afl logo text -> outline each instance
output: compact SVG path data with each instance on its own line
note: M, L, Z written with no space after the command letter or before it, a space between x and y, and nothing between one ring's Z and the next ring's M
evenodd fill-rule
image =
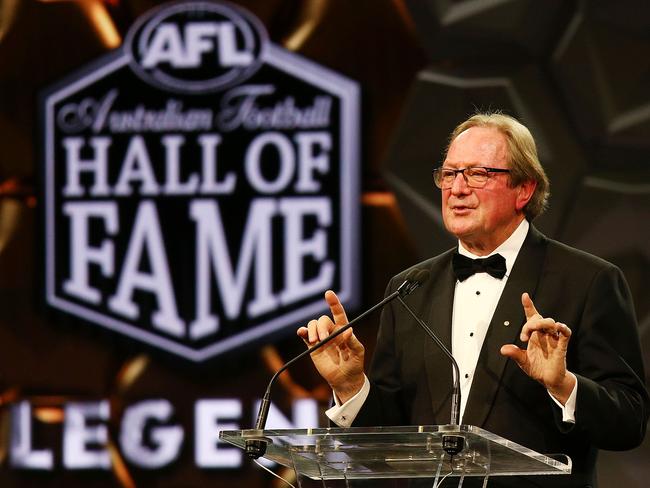
M131 66L135 73L145 81L162 89L182 93L205 93L219 91L240 83L252 75L261 66L264 48L267 41L266 31L260 22L244 9L230 4L206 2L188 2L164 6L151 12L140 19L130 30L125 41L125 46L131 57Z

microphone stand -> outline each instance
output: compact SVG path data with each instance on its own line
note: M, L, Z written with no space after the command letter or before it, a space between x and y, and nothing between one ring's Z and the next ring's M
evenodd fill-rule
M457 362L451 353L444 344L427 325L424 321L419 318L399 295L397 299L420 326L438 346L442 351L451 361L453 368L453 390L451 402L451 426L459 427L460 415L461 394L459 381L460 377L459 368ZM442 449L452 457L462 451L464 447L464 437L456 435L442 435Z

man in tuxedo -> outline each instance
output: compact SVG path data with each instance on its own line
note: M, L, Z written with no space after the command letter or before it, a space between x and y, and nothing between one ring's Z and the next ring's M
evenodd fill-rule
M572 475L518 478L493 478L488 486L596 487L595 468L597 449L626 450L639 445L644 437L650 409L634 310L628 287L619 268L601 259L546 238L530 223L545 210L550 184L538 159L535 143L528 129L511 117L500 114L476 114L458 126L452 134L442 166L434 171L434 182L442 190L442 215L447 230L458 238L458 247L411 267L429 271L430 279L406 301L452 351L460 366L461 423L477 426L542 453L563 453L572 457ZM326 414L338 426L449 424L452 377L451 364L397 301L382 310L376 348L368 374L364 374L364 347L349 330L312 355L313 362L334 391L335 404ZM345 311L334 292L324 294L333 316L311 321L297 333L310 346L347 322ZM395 291L410 270L405 270L390 281L386 293Z

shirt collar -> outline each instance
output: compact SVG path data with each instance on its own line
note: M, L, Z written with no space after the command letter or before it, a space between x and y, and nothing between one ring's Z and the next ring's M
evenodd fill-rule
M511 235L492 252L487 256L478 256L465 249L460 241L458 243L458 253L473 259L482 258L486 258L495 254L500 254L506 259L506 276L509 276L511 270L527 235L530 225L526 219L523 220Z

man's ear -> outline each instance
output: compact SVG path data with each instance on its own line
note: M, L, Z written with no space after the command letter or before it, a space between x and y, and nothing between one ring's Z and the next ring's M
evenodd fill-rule
M531 199L538 183L533 180L528 180L521 183L518 187L517 197L516 202L516 211L522 211L523 209L530 200Z

